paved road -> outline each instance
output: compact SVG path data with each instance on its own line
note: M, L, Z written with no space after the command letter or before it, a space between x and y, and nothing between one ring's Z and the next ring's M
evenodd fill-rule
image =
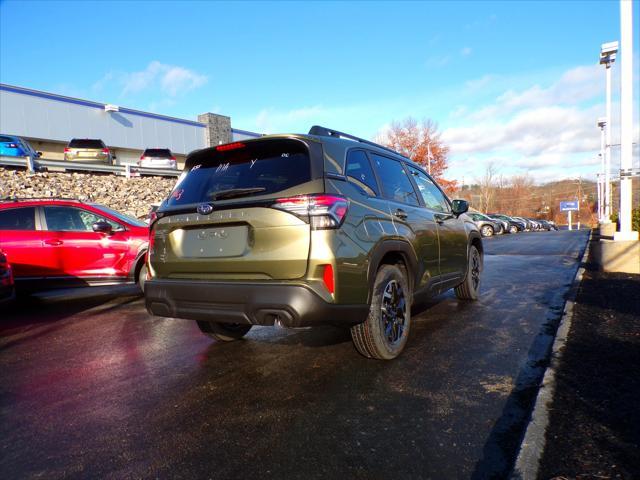
M487 239L481 302L460 304L450 292L419 308L406 352L394 362L371 361L359 356L352 346L348 332L333 328L297 331L255 327L245 341L219 345L201 334L193 322L149 317L136 296L87 300L34 302L0 313L0 478L140 478L404 478L503 478L510 469L544 364L551 337L588 234L585 230L521 234Z

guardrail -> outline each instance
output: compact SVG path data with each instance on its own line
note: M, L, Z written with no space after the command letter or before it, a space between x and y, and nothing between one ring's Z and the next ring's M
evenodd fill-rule
M169 176L176 177L180 175L181 171L172 169L163 169L142 167L127 164L121 165L109 165L105 164L67 161L43 159L41 158L0 156L0 166L6 166L23 167L30 171L36 171L50 168L61 169L65 171L79 171L109 173L126 176L128 178L136 176Z

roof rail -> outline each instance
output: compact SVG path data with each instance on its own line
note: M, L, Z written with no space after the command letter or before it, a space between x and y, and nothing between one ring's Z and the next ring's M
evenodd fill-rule
M344 138L352 140L380 148L401 156L407 158L406 156L388 147L383 146L374 142L352 135L342 132L324 127L316 125L312 126L308 133L311 135L340 138Z
M51 200L55 200L74 201L84 203L83 201L77 198L69 197L24 197L8 196L0 199L0 201L7 202L32 201L36 201L43 200L41 201Z

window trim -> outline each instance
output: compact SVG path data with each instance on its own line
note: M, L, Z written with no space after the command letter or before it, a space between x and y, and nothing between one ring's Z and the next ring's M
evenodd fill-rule
M367 150L359 147L355 147L347 150L345 157L344 170L344 179L348 182L354 183L355 186L362 190L364 194L371 198L385 198L382 194L382 190L379 178L373 164L370 156ZM349 156L352 152L356 152L359 151L363 152L369 164L369 166L374 178L375 186L379 193L373 191L374 195L369 194L369 193L357 183L351 182L350 178L359 181L355 177L351 177L347 174L347 170L349 158ZM367 185L368 188L371 189L371 187Z
M50 230L46 220L45 208L53 207L56 208L69 208L87 212L99 217L108 218L112 222L120 226L118 229L113 229L114 233L126 232L127 230L126 226L107 215L97 213L93 210L87 209L72 205L57 205L54 204L50 205L44 205L37 208L40 210L40 219L42 230L49 232L60 232L91 233L97 233L92 230Z
M409 164L408 162L404 162L406 167L412 183L421 203L421 206L431 212L442 214L452 214L452 202L436 181L425 171L421 167L416 164ZM425 175L433 184L440 192L443 196L448 206L448 212L442 212L431 208L426 205L419 190L417 183L413 177L414 176L409 169L413 169Z
M41 230L40 227L41 226L39 221L38 206L32 205L21 206L15 205L17 206L11 206L7 208L4 208L1 210L2 212L6 211L33 208L34 210L34 229L24 230L25 229L17 230L0 230L1 231L8 231L31 232L35 232Z
M380 187L381 194L379 198L415 208L423 206L421 199L421 195L417 192L415 184L410 173L405 166L406 160L394 158L388 155L384 155L377 152L365 151L369 154L379 156L399 163L404 170L409 180L410 185L412 186L414 195L416 196L417 204L414 204L401 201L394 198L390 198L385 195L379 175L373 161L372 157L368 154L371 165Z

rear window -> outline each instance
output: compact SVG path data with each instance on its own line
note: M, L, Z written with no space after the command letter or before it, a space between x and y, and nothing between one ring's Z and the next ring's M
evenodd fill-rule
M22 208L13 208L4 210L0 210L0 230L35 230L35 207L24 207Z
M0 142L11 142L11 143L15 142L13 138L6 136L0 136Z
M217 200L275 193L288 189L311 180L311 168L309 154L307 148L303 143L293 140L272 140L243 144L237 144L239 148L221 151L208 149L195 153L189 161L190 168L177 183L168 200L167 205L171 206L205 202Z
M143 154L143 156L147 157L151 157L170 158L172 157L171 151L168 149L146 149Z
M69 144L69 148L74 148L95 149L99 149L106 148L104 144L101 140L87 139L72 139Z

